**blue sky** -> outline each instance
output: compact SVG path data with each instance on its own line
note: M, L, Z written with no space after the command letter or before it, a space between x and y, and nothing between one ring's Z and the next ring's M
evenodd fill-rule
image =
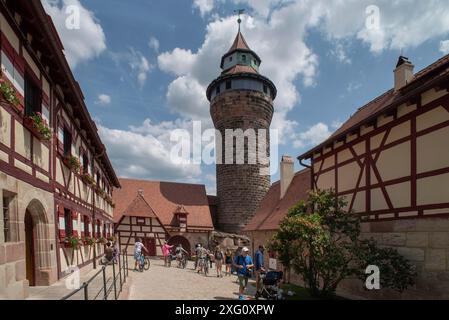
M361 106L392 87L394 66L401 51L412 60L418 71L449 52L449 3L443 0L437 1L402 0L397 1L355 0L334 1L314 0L163 0L43 0L44 6L53 18L66 50L66 55L83 90L89 110L97 123L111 159L119 176L151 179L203 183L214 193L215 166L197 165L178 165L170 162L170 132L178 128L191 129L191 120L202 120L204 129L211 126L208 104L204 91L210 81L219 75L220 58L229 47L237 31L237 25L233 10L244 7L248 12L243 17L242 30L251 48L259 54L262 60L261 73L272 79L278 87L279 94L275 104L276 112L272 127L280 130L279 155L288 154L296 157L324 139ZM80 30L67 30L64 23L67 18L66 7L75 4L80 10ZM271 180L276 181L279 176L275 174Z

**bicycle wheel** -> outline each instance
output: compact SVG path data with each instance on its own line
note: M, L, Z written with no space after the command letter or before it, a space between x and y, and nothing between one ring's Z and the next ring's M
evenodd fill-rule
M150 266L150 261L149 257L145 257L144 266L144 268L145 270L149 270Z
M207 277L209 270L209 266L207 260L204 264L203 269L204 267L204 273L206 277Z

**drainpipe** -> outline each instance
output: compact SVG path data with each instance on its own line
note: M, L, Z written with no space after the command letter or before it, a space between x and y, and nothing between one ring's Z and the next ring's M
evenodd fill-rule
M303 162L305 160L301 158L299 158L299 161L300 165L311 170L310 172L311 176L311 186L310 184L311 190L314 190L313 177L314 173L313 171L313 167L310 165L308 165Z

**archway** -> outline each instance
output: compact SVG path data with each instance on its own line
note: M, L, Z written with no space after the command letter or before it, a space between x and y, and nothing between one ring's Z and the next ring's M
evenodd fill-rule
M45 286L50 284L49 273L49 269L51 265L51 246L49 238L49 226L47 216L44 208L42 204L39 200L34 199L29 203L25 212L24 220L25 228L25 248L26 270L26 278L29 282L29 286Z
M184 249L188 252L191 253L191 247L190 242L186 238L182 236L177 235L172 237L171 237L168 242L170 245L174 245L175 247L181 244Z

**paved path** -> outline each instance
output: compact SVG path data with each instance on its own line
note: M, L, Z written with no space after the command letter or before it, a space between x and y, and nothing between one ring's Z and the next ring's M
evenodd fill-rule
M67 278L64 278L50 286L40 287L29 287L29 295L27 300L59 300L74 290L70 288L67 288L66 281ZM93 300L98 295L97 299L102 299L103 293L99 294L103 287L103 278L101 274L95 278L89 286L89 300ZM102 266L98 264L97 269L93 269L91 264L80 269L80 284L94 276L97 272L101 270ZM112 266L107 266L106 273L108 288L112 283ZM84 300L84 292L82 290L70 298L70 300ZM109 299L113 299L114 294L113 292L109 295ZM118 274L118 270L116 268L116 274Z
M238 299L238 286L235 275L217 278L215 268L211 269L210 275L207 277L202 274L197 274L193 269L193 263L190 261L186 269L178 269L173 263L171 268L164 267L162 260L151 260L151 266L149 270L142 273L130 271L127 291L127 295L122 295L120 299L141 300L213 300L234 300ZM248 294L254 294L254 288L251 284L248 289Z

